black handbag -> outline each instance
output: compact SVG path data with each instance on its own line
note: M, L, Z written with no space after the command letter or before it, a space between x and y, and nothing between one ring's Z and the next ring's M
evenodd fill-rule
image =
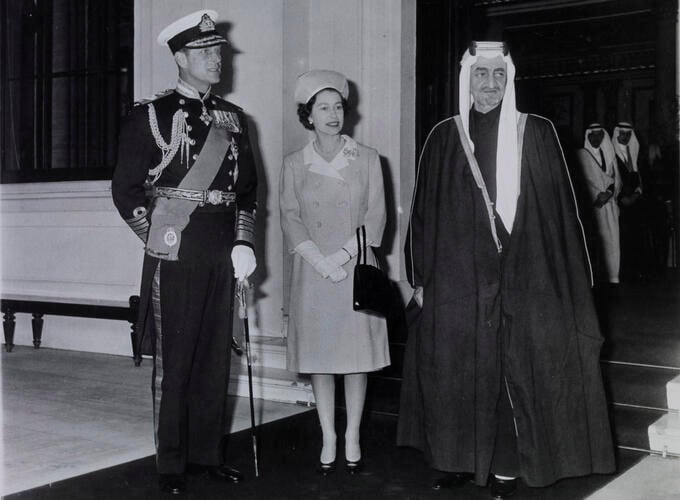
M357 311L371 312L386 316L390 313L392 303L393 291L392 284L387 276L380 268L367 264L366 258L367 252L365 226L356 229L358 248L358 259L354 269L353 296L353 309Z

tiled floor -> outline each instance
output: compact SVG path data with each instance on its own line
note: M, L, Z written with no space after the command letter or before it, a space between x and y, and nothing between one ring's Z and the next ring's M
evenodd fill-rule
M36 350L18 345L12 353L2 352L2 427L3 471L1 496L152 455L154 451L150 387L151 363L135 367L130 359L125 357L49 349ZM255 399L256 424L260 424L308 410L304 407ZM247 398L230 398L231 416L228 432L235 432L250 427L250 411Z

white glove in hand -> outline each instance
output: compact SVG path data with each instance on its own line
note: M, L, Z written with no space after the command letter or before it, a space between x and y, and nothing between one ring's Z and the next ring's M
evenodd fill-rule
M343 268L338 266L335 270L330 273L328 277L335 283L339 282L347 278L348 274L347 273ZM331 265L335 265L333 264L331 263Z
M413 298L421 309L423 306L423 287L417 287L414 292L413 297Z
M256 267L256 259L253 250L249 247L245 245L235 245L232 250L231 257L235 277L238 281L242 281L252 274Z
M340 267L347 263L350 259L350 255L345 249L341 248L341 249L328 256L327 259L338 267Z
M317 245L312 240L306 240L296 246L294 250L320 274L323 278L327 278L330 273L336 268L325 261L325 257L321 253Z

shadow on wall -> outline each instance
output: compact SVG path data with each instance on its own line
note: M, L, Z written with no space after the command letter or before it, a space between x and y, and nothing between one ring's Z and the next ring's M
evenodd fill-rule
M265 296L260 287L269 275L265 258L266 243L265 238L269 215L267 210L269 194L267 175L261 152L259 127L255 119L243 109L246 118L250 143L256 169L258 182L257 195L258 205L256 219L255 250L257 267L249 282L254 286L251 298L253 304L258 304L260 299ZM236 56L244 53L230 42L229 34L233 27L231 22L219 22L216 29L228 40L230 44L221 46L222 64L221 81L212 87L212 92L226 99L233 92L236 72L235 61ZM259 321L260 315L256 314L255 319ZM259 324L251 327L262 327Z
M393 249L398 225L397 221L396 202L392 172L389 159L380 154L379 158L383 179L386 215L386 224L381 245L376 253L376 257L385 273L390 277L390 270L386 255ZM406 340L404 312L405 305L396 285L393 281L393 302L394 306L392 314L387 318L390 341ZM345 118L344 134L354 137L355 128L361 120L360 105L360 93L358 87L352 82L348 80L349 90L349 112ZM371 143L365 146L374 147ZM401 252L400 247L396 251Z
M379 156L382 172L385 195L386 215L386 225L379 253L378 258L382 267L389 276L389 270L385 256L393 247L393 243L396 236L397 219L396 214L396 204L392 174L389 161L385 156ZM345 118L344 134L354 137L355 128L361 120L360 105L360 93L358 87L352 82L348 80L349 92L348 100L349 102L349 112ZM374 147L371 143L365 146Z
M217 30L229 41L229 45L221 45L222 66L221 79L219 83L213 86L212 93L222 96L228 96L233 90L233 86L235 79L235 69L234 60L236 56L242 52L235 47L230 40L229 33L234 25L228 22L217 23Z
M269 221L268 203L269 193L267 174L261 152L259 127L252 116L246 114L248 125L250 142L257 174L258 183L257 194L258 205L256 217L255 251L257 263L257 267L250 280L254 287L253 303L257 303L266 296L261 290L260 285L265 282L269 275L269 272L267 267L265 251L266 247L266 232Z

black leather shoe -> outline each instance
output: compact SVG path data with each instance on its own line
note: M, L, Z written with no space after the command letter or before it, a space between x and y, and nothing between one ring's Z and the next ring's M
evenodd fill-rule
M361 471L363 467L363 462L360 458L358 461L351 461L347 460L346 463L346 471L351 475L359 474Z
M452 472L434 481L432 485L432 489L436 490L445 489L451 489L459 487L473 480L475 474L466 472Z
M517 487L517 479L500 479L492 475L490 481L490 489L491 495L494 500L501 500L509 497L516 491Z
M238 483L244 480L244 476L241 472L234 468L227 465L221 465L215 466L208 467L208 472L211 477L215 479L226 481L233 483Z
M184 493L186 490L186 480L184 474L159 474L159 488L161 492L178 495Z
M336 467L336 462L334 461L330 463L327 463L319 462L317 470L317 472L323 476L327 476L335 471Z

